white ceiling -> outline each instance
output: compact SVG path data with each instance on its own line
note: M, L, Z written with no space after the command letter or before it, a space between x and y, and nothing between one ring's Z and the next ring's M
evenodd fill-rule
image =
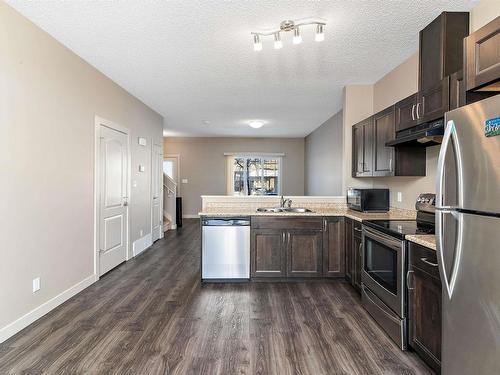
M418 31L444 10L470 10L477 0L415 0L252 1L217 1L209 0L187 1L29 1L7 0L9 4L120 85L164 116L166 134L189 136L269 136L301 137L308 134L341 109L342 89L344 85L373 83L413 53L418 48ZM283 37L283 50L273 50L271 38L264 41L264 51L254 53L250 31L276 27L283 19L297 19L307 17L319 17L327 20L325 31L326 40L321 43L314 42L314 27L302 30L304 43L292 46L290 34ZM263 119L267 124L261 129L252 129L245 124L249 119Z

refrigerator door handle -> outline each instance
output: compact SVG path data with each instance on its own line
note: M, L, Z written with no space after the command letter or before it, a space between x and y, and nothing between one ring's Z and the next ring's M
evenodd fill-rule
M443 287L446 291L447 297L451 300L460 268L462 249L463 227L463 214L455 211L445 210L438 210L436 213L436 222L437 244L436 248L438 257L439 270ZM448 245L448 250L445 250L445 247L443 243L443 235L444 231L443 224L443 216L447 214L454 216L457 220L458 226L457 231L456 242L452 245L452 250L454 254L445 254L445 252L450 250ZM453 260L450 273L446 268L445 256L449 256L453 255Z
M454 122L451 120L447 122L438 159L437 172L436 201L436 208L449 209L456 208L453 206L445 205L445 196L444 185L446 156L449 146L453 147L452 142L456 146L452 149L455 153L457 168L457 187L458 191L456 203L460 206L462 201L461 197L462 187L462 177L461 173L462 169L459 145Z

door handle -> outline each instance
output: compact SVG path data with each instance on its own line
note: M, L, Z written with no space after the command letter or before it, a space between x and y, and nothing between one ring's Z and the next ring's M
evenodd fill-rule
M410 290L414 290L414 286L410 286L410 277L412 273L413 275L413 271L409 270L407 273L406 278L407 289Z
M433 267L438 267L438 264L436 263L431 262L426 259L428 258L421 258L421 261Z

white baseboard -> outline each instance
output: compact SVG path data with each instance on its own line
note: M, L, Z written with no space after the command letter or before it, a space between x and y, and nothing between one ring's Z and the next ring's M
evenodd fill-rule
M199 218L199 215L195 214L185 214L187 215L183 215L182 217L188 219L195 218Z
M148 248L153 244L152 238L152 234L150 233L133 242L133 255L134 257L138 255Z
M80 292L92 284L98 279L95 275L91 275L54 297L34 309L6 326L0 329L0 344L17 333L52 310Z

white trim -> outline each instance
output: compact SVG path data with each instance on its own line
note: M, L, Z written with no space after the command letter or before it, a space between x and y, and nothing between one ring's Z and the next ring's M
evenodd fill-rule
M72 297L94 283L99 278L95 275L91 275L74 285L47 301L37 307L26 314L0 329L0 344L31 324Z
M153 244L152 237L152 233L149 233L144 236L133 242L132 248L133 248L132 252L134 257L138 255L147 249Z
M224 156L253 156L260 157L258 156L269 157L284 157L286 153L276 153L256 152L226 152L225 151Z
M194 218L199 218L199 215L197 214L186 214L181 217L183 218L189 219Z
M126 261L132 258L130 246L130 211L129 209L131 201L131 152L130 133L129 129L111 121L105 119L96 115L94 124L95 128L94 159L94 273L99 280L99 188L100 184L99 175L100 149L100 128L102 125L123 133L127 135L127 146L128 150L127 154L128 164L127 188L128 202L126 218Z

